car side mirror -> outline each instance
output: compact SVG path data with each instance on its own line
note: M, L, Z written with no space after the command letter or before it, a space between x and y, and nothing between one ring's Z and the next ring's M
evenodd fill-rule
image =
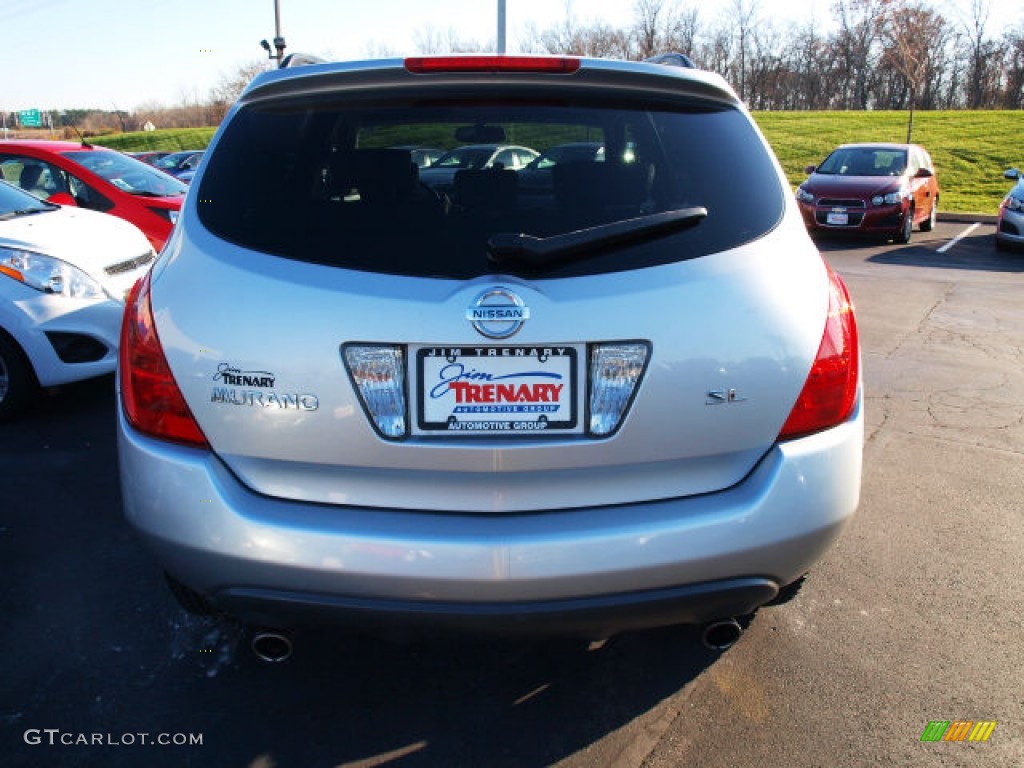
M1017 168L1012 168L1007 170L1004 174L1004 178L1011 180L1017 180L1021 178L1021 173Z
M66 192L58 192L46 198L46 201L52 203L64 206L73 206L77 207L77 202L73 196Z
M930 169L926 168L920 168L915 175L916 178L928 178L934 175Z
M804 168L804 172L809 175L815 172L817 166L813 165L809 165Z

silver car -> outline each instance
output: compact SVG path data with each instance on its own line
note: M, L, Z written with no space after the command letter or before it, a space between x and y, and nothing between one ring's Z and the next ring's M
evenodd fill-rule
M1002 248L1015 247L1019 248L1024 247L1024 175L1015 167L1004 172L1004 177L1017 182L1003 200L999 210L996 229L996 246Z
M119 447L125 515L152 549L184 606L282 630L297 622L334 619L371 632L391 625L578 634L595 638L634 628L707 621L710 642L725 647L740 630L735 620L788 592L829 548L859 503L863 428L858 338L850 297L810 240L779 164L733 90L717 75L659 64L568 58L483 56L330 64L280 70L257 77L228 115L211 144L163 256L130 298L121 344ZM404 145L481 140L547 147L570 141L600 142L605 157L556 164L548 201L519 195L516 172L503 168L459 170L448 192L424 184Z

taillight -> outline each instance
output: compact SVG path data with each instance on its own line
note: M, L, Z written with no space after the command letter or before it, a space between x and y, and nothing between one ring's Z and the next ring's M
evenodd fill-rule
M838 425L847 419L855 407L859 377L859 343L853 307L846 286L838 275L828 268L830 291L828 313L821 343L815 360L800 395L779 435L780 440L802 436Z
M150 277L148 273L132 287L128 297L121 332L119 355L119 372L122 402L126 418L134 428L147 435L164 440L200 447L207 447L208 443L190 411L174 379L162 350L155 326L150 301Z
M410 73L419 74L462 72L468 73L479 72L534 72L554 74L572 74L579 70L581 63L578 58L566 57L489 55L456 55L449 56L409 57L405 59L405 67Z

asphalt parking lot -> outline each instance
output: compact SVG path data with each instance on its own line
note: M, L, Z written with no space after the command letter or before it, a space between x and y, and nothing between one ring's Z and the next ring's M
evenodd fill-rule
M48 396L26 419L0 428L0 560L3 564L0 643L0 762L9 766L567 766L1024 766L1024 646L1022 635L1024 552L1024 254L996 251L992 224L946 221L906 246L832 240L819 243L827 259L847 281L858 309L865 370L867 428L862 502L858 515L791 604L760 610L737 645L721 655L702 648L696 628L684 627L619 636L597 650L572 641L458 639L400 645L323 631L300 634L293 658L277 666L261 663L249 652L246 628L188 617L177 608L154 564L121 519L111 378L68 387ZM985 743L921 742L930 721L996 721Z

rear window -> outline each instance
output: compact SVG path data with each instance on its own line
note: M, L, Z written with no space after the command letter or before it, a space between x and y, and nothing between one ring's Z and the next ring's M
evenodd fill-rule
M370 272L462 279L493 273L538 273L559 276L612 272L674 262L731 248L760 237L776 225L784 209L784 192L771 160L747 118L736 110L715 106L647 109L616 103L612 108L594 100L532 103L520 96L505 102L492 98L425 102L330 99L247 106L234 116L208 161L197 197L200 221L214 234L238 245L287 258ZM706 217L673 231L616 239L604 238L568 257L540 264L488 258L494 237L522 235L542 239L694 206L706 209ZM426 166L416 155L433 149L439 158Z

